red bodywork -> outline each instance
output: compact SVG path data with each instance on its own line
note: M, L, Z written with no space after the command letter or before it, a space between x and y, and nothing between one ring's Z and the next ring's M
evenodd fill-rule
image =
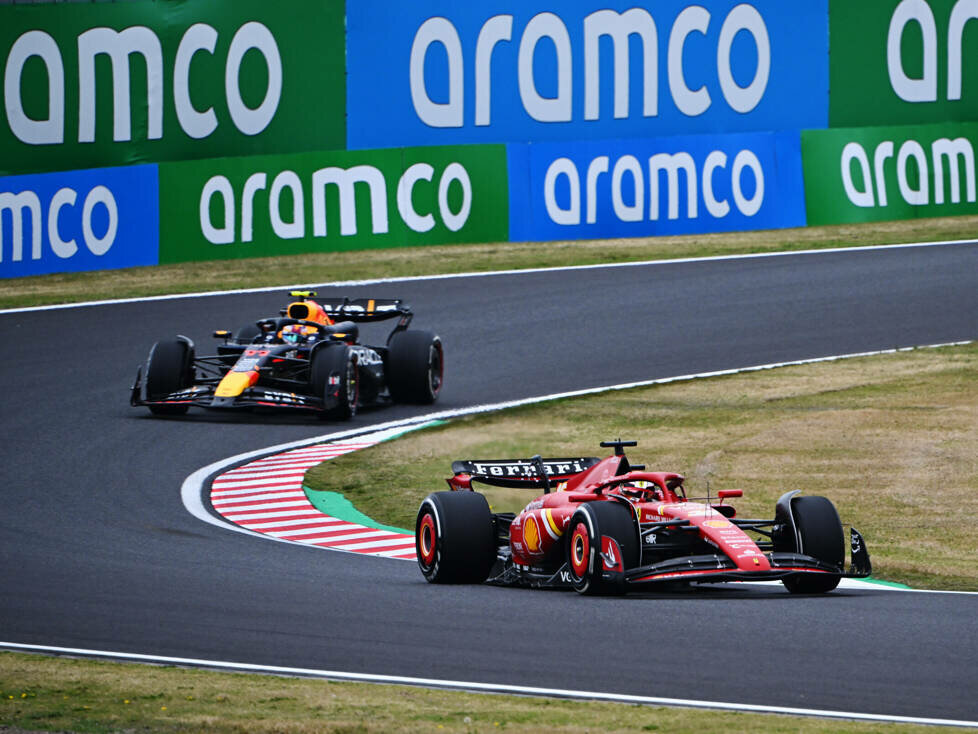
M747 581L781 581L790 593L823 593L835 589L843 578L864 578L873 571L865 543L856 529L849 527L849 563L846 567L845 531L834 504L827 497L801 496L801 490L788 490L775 503L774 518L742 519L725 500L743 495L741 490L729 489L698 499L687 498L682 474L645 470L644 466L631 464L622 450L636 441L602 441L601 446L615 448L615 454L602 460L596 457L463 460L452 462L451 492L432 492L421 502L416 523L416 546L420 571L430 583L481 583L538 588L572 588L580 594L621 594L631 587L684 587L692 584ZM544 490L518 513L494 512L485 495L472 489L475 482L500 487Z
M739 574L761 575L765 572L813 571L813 569L780 564L775 570L765 553L747 533L729 520L737 515L732 506L723 504L723 498L742 494L738 489L721 492L716 505L686 499L682 474L630 470L618 475L623 459L618 455L608 457L580 474L550 475L551 491L534 499L513 519L509 527L509 543L513 565L530 568L539 566L566 553L567 534L572 517L582 502L625 502L632 508L638 528L666 521L679 521L694 528L701 539L732 561L734 568L652 570L629 578L629 583L677 580L695 581L699 577ZM447 480L453 490L472 490L473 476L462 472ZM620 557L602 547L603 568L608 571L622 571ZM604 537L602 546L610 540ZM570 563L575 562L571 552Z

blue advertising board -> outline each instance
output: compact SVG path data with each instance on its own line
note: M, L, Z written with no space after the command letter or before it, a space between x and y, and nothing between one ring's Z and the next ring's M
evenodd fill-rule
M463 143L548 141L812 128L828 126L828 0L786 3L781 0L658 0L641 7L622 0L566 0L548 5L537 0L492 0L480 3L458 3L452 0L391 3L384 0L361 0L347 5L347 139L349 149Z
M159 224L158 179L157 166L153 164L118 168L95 169L0 178L0 278L5 278L61 272L110 269L158 264Z
M507 145L510 188L510 241L537 241L698 233L805 226L806 221L799 132L776 132L554 143L516 144Z

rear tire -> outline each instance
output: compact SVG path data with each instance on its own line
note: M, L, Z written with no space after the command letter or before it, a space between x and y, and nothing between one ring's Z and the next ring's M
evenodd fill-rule
M314 394L323 399L329 407L318 416L324 420L348 420L356 414L359 402L359 378L356 358L348 346L323 346L315 352L310 370L310 378Z
M194 356L193 351L186 342L179 340L165 340L155 343L148 358L146 373L146 393L149 400L159 399L190 386L193 382L193 369ZM149 411L155 415L181 415L188 411L188 405L149 405Z
M395 402L429 404L435 402L442 387L444 362L442 342L438 336L428 331L407 331L396 332L390 340L386 370L388 387L391 397Z
M423 502L417 515L415 540L417 559L422 573L429 583L481 584L487 579L496 560L496 543L491 510L484 496L478 493L466 491L444 491L430 494Z
M845 561L844 532L836 509L829 499L818 496L804 496L793 499L791 507L796 526L801 539L801 548L795 550L843 570ZM825 593L836 588L841 580L839 576L826 576L818 574L801 574L784 578L782 582L789 592L801 594Z
M579 593L587 595L610 594L624 594L624 578L609 580L603 578L603 565L601 557L601 536L607 536L614 539L621 553L622 567L625 571L638 565L640 549L638 531L633 515L628 508L614 500L589 502L581 505L571 518L567 544L567 559L574 589Z

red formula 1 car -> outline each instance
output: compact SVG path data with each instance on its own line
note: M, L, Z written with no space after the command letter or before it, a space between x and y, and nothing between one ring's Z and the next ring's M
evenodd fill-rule
M313 300L314 291L294 291L289 294L294 300L276 316L241 326L234 335L224 329L213 332L221 341L213 355L197 356L193 342L184 336L158 342L152 347L145 365L139 368L131 392L131 405L148 407L154 415L180 415L193 406L214 409L295 409L314 412L321 418L346 420L354 415L360 406L390 402L433 403L441 392L444 364L442 340L432 332L408 329L413 315L409 307L399 299L344 299L327 303ZM359 324L388 320L398 319L384 346L369 346L359 342Z
M433 583L488 583L548 588L572 588L583 594L618 593L641 587L734 581L780 580L792 593L823 593L836 588L842 577L868 577L872 567L861 534L850 528L850 564L847 571L844 532L834 504L822 496L800 496L798 490L784 494L776 503L774 519L740 519L726 500L743 495L741 490L721 490L715 498L687 499L681 474L649 471L629 463L622 448L636 443L621 440L600 443L615 450L607 459L585 458L453 462L449 491L432 493L423 501L416 520L416 552L424 578ZM529 503L519 514L491 512L485 496L471 489L474 481L496 486L542 488L544 493Z

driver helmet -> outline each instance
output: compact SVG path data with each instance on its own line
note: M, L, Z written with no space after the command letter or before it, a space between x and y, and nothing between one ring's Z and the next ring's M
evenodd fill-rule
M302 341L305 341L306 337L315 333L316 329L312 327L305 326L300 324L290 324L283 327L279 333L279 338L284 342L293 344L297 344Z
M661 493L653 483L642 480L638 480L621 486L621 492L625 496L639 500L645 499L650 494L654 499L661 499Z

